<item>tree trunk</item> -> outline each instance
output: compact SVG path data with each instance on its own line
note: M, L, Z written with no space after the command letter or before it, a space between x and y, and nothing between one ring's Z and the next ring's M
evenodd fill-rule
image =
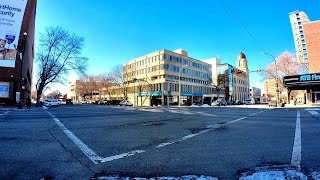
M40 84L39 86L39 90L37 90L37 100L36 107L40 106L40 102L41 96L43 92L44 85Z

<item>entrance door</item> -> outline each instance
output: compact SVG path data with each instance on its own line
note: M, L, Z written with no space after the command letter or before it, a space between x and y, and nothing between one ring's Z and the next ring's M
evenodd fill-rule
M320 104L320 92L315 92L315 102L316 104Z

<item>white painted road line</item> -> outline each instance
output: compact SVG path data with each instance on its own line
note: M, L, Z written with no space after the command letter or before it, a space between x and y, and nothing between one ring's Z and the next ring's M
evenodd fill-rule
M2 114L0 114L0 116L3 116L9 113L11 111L7 111Z
M90 160L96 164L99 164L102 159L100 156L99 156L85 144L69 130L68 130L62 122L57 118L49 112L46 112L53 118L57 124L63 131L73 142L73 143L77 145L80 149Z
M44 110L45 109L49 109L45 106L42 106Z
M297 111L296 129L295 132L294 142L292 154L291 165L292 165L298 168L298 170L300 170L301 158L301 130L300 115L300 111Z
M263 112L266 110L262 110L264 111L257 112L250 115L248 116L253 116Z
M312 115L317 115L320 114L316 111L313 111L309 110L308 112Z
M51 113L47 111L46 111L55 121L57 124L63 131L80 149L90 160L96 164L113 161L114 160L120 159L142 153L147 152L147 150L136 150L125 153L120 154L103 158L99 156L85 144L69 130L68 130L62 122ZM242 120L248 118L246 117L242 117L235 120L227 122L227 123L219 125L214 125L206 127L209 128L196 133L187 135L178 140L166 143L163 143L153 148L155 149L160 148L180 142L187 140L202 134L213 130L222 127ZM261 111L255 114L261 113L264 111Z
M113 156L102 158L100 161L101 163L108 162L115 160L120 159L131 156L142 153L146 152L146 150L134 150L136 151L132 151L125 153Z

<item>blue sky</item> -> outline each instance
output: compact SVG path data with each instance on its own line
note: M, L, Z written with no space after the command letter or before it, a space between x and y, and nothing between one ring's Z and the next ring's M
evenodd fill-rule
M268 56L259 54L262 50L257 44L247 33L221 3L221 0L199 0L195 1L173 0L105 0L47 0L38 2L36 21L36 43L41 32L43 32L45 26L62 26L68 30L86 38L85 44L84 55L90 58L90 63L88 73L95 74L110 71L113 66L161 49L173 50L181 48L188 51L189 56L201 60L219 56L223 62L234 65L240 49L246 54L250 70L260 69L273 60ZM319 7L320 1L312 0L281 1L277 0L260 1L246 0L242 1L236 0L223 0L236 14L242 23L260 44L264 50L276 56L287 50L295 53L291 28L288 13L297 10L305 11L311 21L320 19ZM262 78L257 74L250 74L251 85L263 88Z

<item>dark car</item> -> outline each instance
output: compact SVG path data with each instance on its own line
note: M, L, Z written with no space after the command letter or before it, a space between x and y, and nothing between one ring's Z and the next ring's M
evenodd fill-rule
M229 100L227 100L227 105L233 105L233 101Z
M235 104L239 105L243 105L245 103L243 101L239 100L235 102L237 103Z
M73 104L72 99L66 99L66 104Z
M178 105L178 102L173 102L168 105Z
M114 105L115 106L120 105L118 104L122 101L120 100L112 100L110 104L110 105Z

